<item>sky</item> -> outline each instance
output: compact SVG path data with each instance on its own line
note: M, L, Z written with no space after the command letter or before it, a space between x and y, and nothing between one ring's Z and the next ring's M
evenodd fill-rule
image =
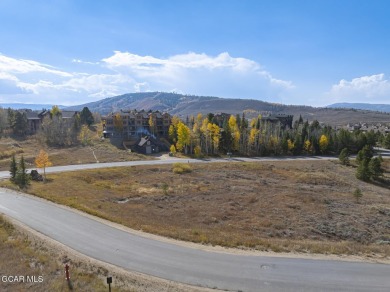
M76 105L126 93L153 91L175 92L185 94L254 99L276 103L319 106L324 106L338 102L390 103L390 0L312 0L308 1L254 0L154 0L106 0L50 0L0 0L0 103L18 102L43 104Z

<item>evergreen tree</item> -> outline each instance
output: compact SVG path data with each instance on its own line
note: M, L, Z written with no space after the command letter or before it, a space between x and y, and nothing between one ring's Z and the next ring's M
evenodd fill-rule
M360 199L363 195L362 191L358 188L356 188L354 192L353 193L353 194L355 198L357 203L361 202L360 201Z
M387 133L383 141L383 147L387 149L390 149L390 133Z
M359 151L357 156L356 159L356 160L359 164L364 161L367 164L367 166L370 160L373 156L373 152L370 146L366 145Z
M349 152L347 148L344 148L341 152L339 156L339 160L341 163L341 164L345 165L349 165Z
M10 176L11 174L10 180L14 182L17 174L17 171L18 169L16 160L15 155L12 155L10 167Z
M15 180L17 184L18 184L20 188L24 188L28 186L30 180L30 176L27 173L25 161L23 156L22 156L19 162L19 166L17 171Z
M372 149L367 145L366 144L358 153L356 160L359 164L357 169L356 176L359 179L364 181L368 181L371 177L371 172L369 166L370 161L373 156Z
M10 108L7 109L7 114L8 124L12 129L15 121L15 111Z
M301 115L300 115L298 120L298 124L303 124L303 119Z
M381 162L379 158L377 157L371 159L368 166L370 173L370 174L373 179L377 179L379 177L383 175L383 170L381 167Z
M371 175L368 162L366 160L362 160L364 161L360 162L356 172L356 177L361 180L365 181L369 181L371 176Z
M233 138L232 133L229 126L228 121L226 118L223 123L223 129L221 132L221 140L219 146L219 150L223 152L224 154L232 151Z
M81 124L85 124L89 126L90 126L94 123L94 119L93 115L89 109L88 107L84 107L80 113L80 120Z
M18 111L16 111L14 115L14 120L12 125L11 126L15 134L24 136L27 132L28 127L28 123L26 114Z

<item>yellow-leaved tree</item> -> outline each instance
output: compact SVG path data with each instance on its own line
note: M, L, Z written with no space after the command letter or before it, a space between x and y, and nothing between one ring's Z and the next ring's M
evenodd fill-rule
M170 147L170 151L173 155L174 154L176 153L176 149L175 145L172 144Z
M113 119L114 127L117 132L122 133L123 129L123 120L120 114L118 113L116 114L115 114Z
M307 153L311 153L312 149L312 146L310 140L306 140L304 143L304 149Z
M288 150L291 154L292 153L295 147L295 146L294 142L290 139L287 140L288 146Z
M237 124L237 120L235 116L233 115L231 115L228 121L229 129L230 127L230 132L232 133L233 141L232 149L238 151L239 149L240 133L239 128Z
M329 140L328 140L327 136L323 135L322 134L319 140L319 146L322 153L325 154L327 150L329 144Z
M38 155L35 159L35 164L37 168L43 168L44 174L44 181L46 181L46 177L45 168L48 167L52 166L52 164L49 159L48 153L41 149Z
M190 130L184 123L180 122L179 122L177 126L177 140L176 147L177 151L182 151L184 148L184 151L187 155L187 147L190 143Z

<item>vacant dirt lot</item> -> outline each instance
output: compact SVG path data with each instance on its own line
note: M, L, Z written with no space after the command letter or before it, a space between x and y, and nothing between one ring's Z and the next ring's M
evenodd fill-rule
M384 162L385 172L385 184L377 185L360 181L355 178L356 168L343 166L334 161L291 161L244 163L192 164L186 165L189 170L174 171L171 165L103 169L72 173L50 174L48 183L33 183L27 192L124 224L132 228L183 240L233 247L248 247L262 250L363 255L377 257L390 257L390 159ZM358 203L353 195L356 188L361 189L363 195Z
M9 170L11 154L16 154L17 160L22 154L26 160L28 167L34 167L34 159L42 148L49 154L49 158L52 163L57 166L59 165L78 164L101 162L108 162L127 161L152 159L151 157L135 153L131 153L125 150L121 150L114 146L107 140L101 140L98 138L93 139L93 145L89 146L75 146L67 148L62 148L48 147L40 142L37 137L33 136L23 140L19 140L8 138L0 138L0 171Z

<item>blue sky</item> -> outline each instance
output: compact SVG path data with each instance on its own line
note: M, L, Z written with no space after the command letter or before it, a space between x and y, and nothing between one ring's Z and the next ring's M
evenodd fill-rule
M383 0L359 1L338 0L284 1L185 0L177 1L114 1L62 0L42 1L0 0L0 102L48 103L69 105L89 102L124 93L143 91L171 91L188 94L208 95L232 98L248 98L287 104L300 104L323 106L336 102L390 103L390 16L390 1Z

